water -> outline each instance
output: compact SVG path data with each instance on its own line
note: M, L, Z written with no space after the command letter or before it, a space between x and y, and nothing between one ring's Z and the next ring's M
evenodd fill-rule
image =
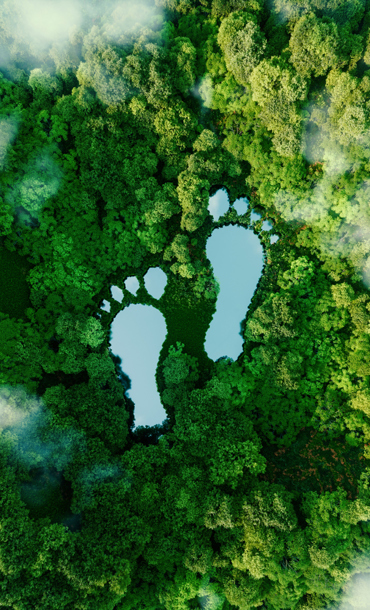
M230 206L227 191L220 188L209 200L208 209L216 223L226 212L227 212ZM238 215L244 215L248 210L248 199L243 197L236 200L233 205L233 208L237 211ZM270 221L265 220L262 225L262 230L266 231L270 231L273 227ZM250 221L257 221L261 219L261 216L258 212L251 211ZM270 239L270 243L274 243L280 238L276 235L272 235Z
M136 296L137 291L139 288L139 282L136 276L129 276L125 281L125 288L135 296Z
M227 356L236 360L242 351L243 339L240 333L240 323L244 319L249 305L262 272L263 264L263 250L259 239L253 232L242 227L232 226L216 228L207 242L206 251L220 285L220 291L216 305L217 309L206 335L205 348L209 357L215 360L222 356ZM216 223L229 209L229 200L226 190L221 189L210 198L208 208ZM248 200L243 197L234 201L233 206L239 215L245 215L248 210ZM260 220L262 215L252 210L250 218L251 222ZM262 230L270 231L273 227L270 221L266 220L262 224ZM275 234L270 236L270 243L275 243L278 238Z
M229 207L229 201L228 196L226 191L219 189L209 200L208 210L212 214L214 221L218 221L220 217L224 215L228 211Z
M110 310L110 305L109 301L105 300L104 299L103 303L100 308L101 309L108 312L109 314ZM99 316L100 318L100 314L98 314Z
M268 220L265 220L262 224L262 230L266 231L270 231L273 227L272 223ZM261 219L261 215L255 212L251 212L251 221L259 220ZM278 235L271 234L270 237L270 244L276 243L278 241L279 237Z
M116 286L111 286L111 290L110 290L112 298L120 303L121 303L123 298L123 290ZM101 309L105 311L110 312L110 302L104 299Z
M145 287L149 294L155 298L155 299L159 299L162 295L164 291L167 281L167 275L158 267L154 268L150 268L144 277L144 281Z
M163 422L167 415L161 403L155 380L155 375L159 354L166 335L166 325L164 317L158 310L151 306L139 304L135 304L127 307L116 315L112 323L112 330L111 351L121 357L122 361L121 368L131 378L131 388L126 394L135 402L135 426L142 425L152 426Z
M245 198L241 198L235 201L233 206L236 211L237 211L238 215L242 215L246 213L248 209L248 203L246 199Z
M206 336L205 349L209 357L215 360L222 356L227 356L236 360L242 350L243 339L240 334L240 322L245 318L246 312L261 274L263 265L263 251L259 238L250 230L236 226L227 226L214 230L207 242L206 253L213 266L214 274L218 279L220 284L220 291L217 302L217 308Z
M135 402L135 425L154 425L163 421L167 416L161 403L155 380L155 375L159 353L166 336L166 325L163 315L156 309L150 306L138 304L128 306L117 314L112 323L112 339L110 347L112 353L120 356L122 360L121 369L131 378L131 388L126 394ZM164 291L167 280L166 274L159 268L150 268L144 277L144 284L148 293L156 299L160 298ZM139 287L138 277L130 276L125 281L125 288L135 296ZM121 303L124 295L122 289L116 286L111 286L110 292L113 299ZM110 312L111 305L108 300L104 300L100 310Z

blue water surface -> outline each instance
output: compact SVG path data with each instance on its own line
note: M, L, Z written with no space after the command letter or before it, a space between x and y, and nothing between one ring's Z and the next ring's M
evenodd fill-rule
M126 393L133 401L135 405L135 427L139 425L146 425L151 426L162 423L167 416L161 403L155 380L155 374L158 361L159 353L166 336L166 324L163 316L155 307L139 304L134 304L127 307L116 315L112 323L112 330L111 351L122 358L121 369L131 378L131 389Z
M243 339L240 333L240 323L244 318L262 272L263 262L263 251L259 238L251 230L236 226L227 226L214 230L207 242L206 253L213 266L214 274L220 283L220 292L218 296L215 313L206 335L205 350L211 359L216 360L222 356L227 356L236 360L242 350Z

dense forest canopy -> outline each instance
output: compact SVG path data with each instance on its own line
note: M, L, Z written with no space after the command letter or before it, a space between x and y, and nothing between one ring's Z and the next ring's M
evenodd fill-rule
M144 1L0 0L0 542L0 605L11 610L223 610L261 608L269 610L353 610L367 607L370 573L370 161L370 0L166 0ZM235 363L226 357L213 362L204 351L204 338L215 310L218 286L204 248L214 227L232 224L253 228L264 246L264 270L242 324L243 352ZM155 305L165 316L168 332L160 354L156 379L167 417L162 425L134 429L134 405L126 394L131 382L110 350L110 325L116 314L131 303ZM250 209L240 217L232 208L216 224L210 216L207 201L222 186L231 201L247 196ZM151 267L159 267L168 275L165 291L157 302L146 292L143 277ZM272 244L261 223L268 218L280 240ZM132 275L140 280L136 298L123 284ZM121 305L111 297L110 285L120 286L124 295ZM110 312L99 310L104 299L111 303ZM251 223L252 209L263 217Z

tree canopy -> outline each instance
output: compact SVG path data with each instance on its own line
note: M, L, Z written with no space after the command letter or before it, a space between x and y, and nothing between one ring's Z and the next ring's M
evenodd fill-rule
M0 606L14 610L248 610L256 607L271 610L361 609L360 592L370 572L370 217L369 207L370 95L370 1L364 0L160 0L134 3L93 0L83 2L0 2L0 265ZM242 324L243 351L236 362L224 357L213 363L204 352L204 338L213 315L219 287L204 246L215 225L208 210L208 199L222 184L231 201L247 196L250 209L239 221L230 211L217 226L239 223L259 235L264 251L264 270ZM153 303L142 278L150 267L160 267L169 277L164 294L155 304L165 315L168 333L159 356L156 379L167 417L161 425L134 428L134 405L126 393L131 383L110 347L110 326L115 315L132 302ZM279 240L272 245L261 221L250 223L252 209L271 222ZM131 296L123 284L130 275L139 277L138 297ZM108 288L113 284L123 289L123 303L113 302ZM99 310L103 299L111 299L111 312Z

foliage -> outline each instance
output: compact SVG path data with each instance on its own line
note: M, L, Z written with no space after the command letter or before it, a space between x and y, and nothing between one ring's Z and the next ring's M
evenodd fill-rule
M234 11L226 18L222 20L218 35L218 42L224 54L227 68L233 75L238 83L246 85L252 71L262 59L267 43L257 23L257 19L247 12L241 11Z
M323 75L332 67L339 65L339 59L336 51L339 44L339 39L338 28L333 20L324 21L317 18L314 13L308 13L300 18L293 31L289 42L289 46L292 54L290 60L293 64L296 70L303 76L319 76Z

